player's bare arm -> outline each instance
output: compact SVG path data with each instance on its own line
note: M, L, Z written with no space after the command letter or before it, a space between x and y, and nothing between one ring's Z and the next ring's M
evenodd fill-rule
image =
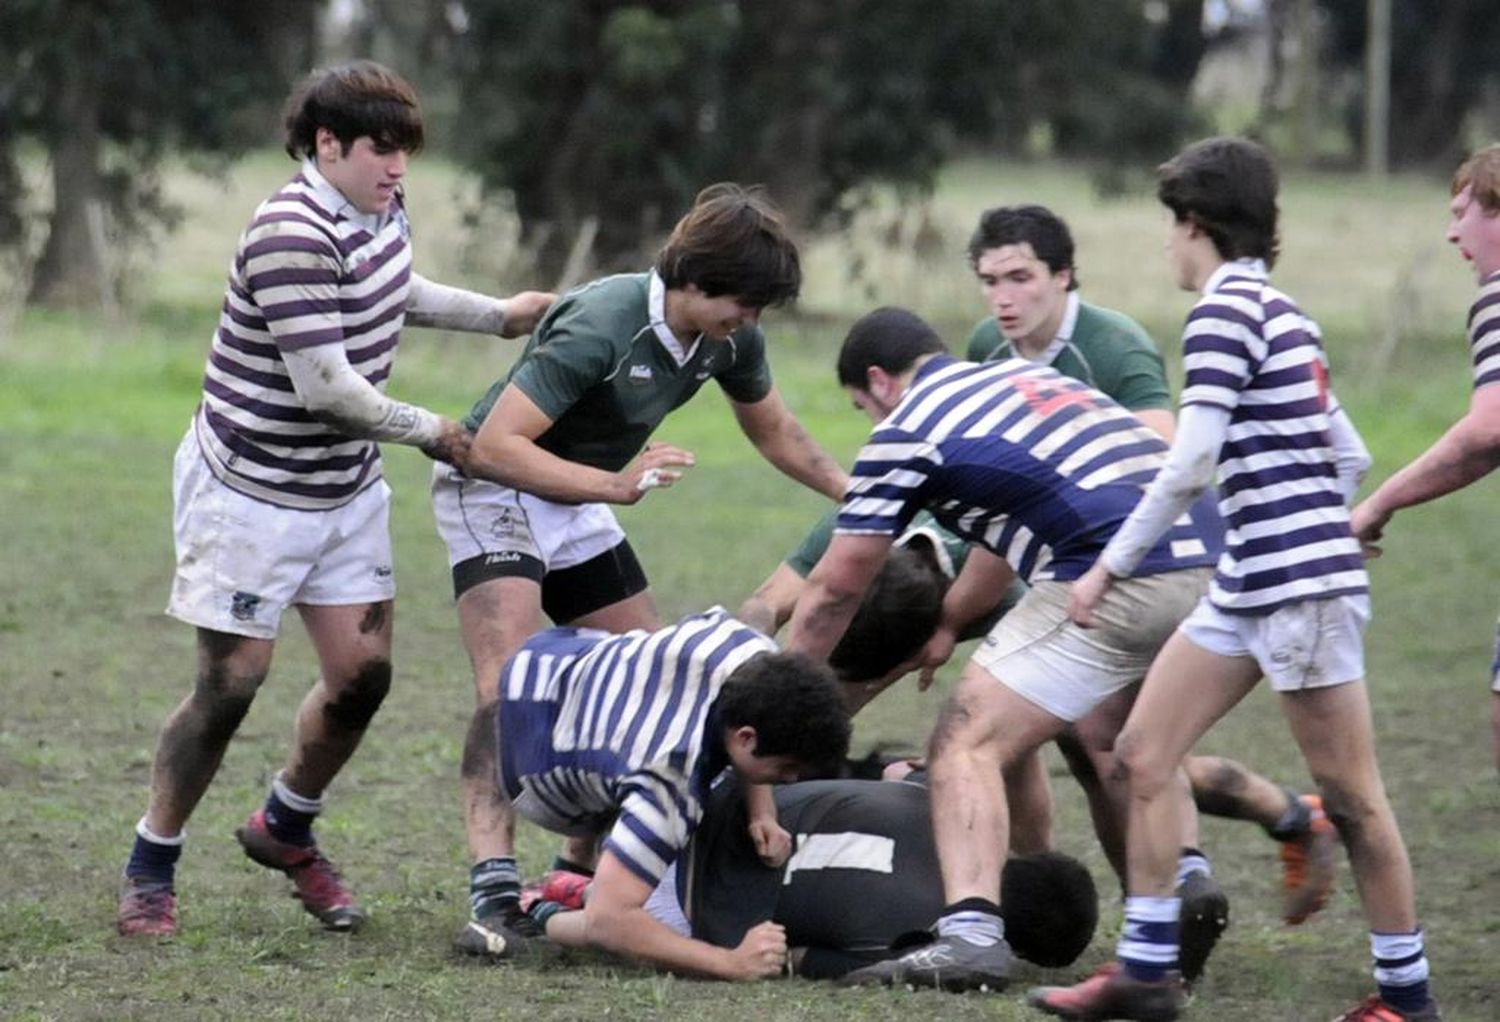
M806 589L793 614L786 646L791 651L802 653L825 662L852 619L865 592L879 571L892 542L891 537L884 535L835 534L827 550L806 580Z
M806 580L786 562L782 562L768 578L741 605L735 616L745 623L768 635L772 635L790 619L797 604L806 587Z
M649 489L670 486L680 478L682 470L694 464L692 452L667 444L651 444L628 466L618 474L563 459L541 448L536 441L554 422L516 385L506 386L475 437L465 469L473 478L486 479L560 503L600 502L627 505L637 503Z
M796 419L776 389L772 389L764 398L754 403L731 402L737 420L742 430L763 457L786 475L834 500L841 500L848 483L848 475L829 454L818 445Z
M785 967L787 948L784 929L777 924L766 922L750 930L736 949L726 949L677 934L651 916L644 907L651 887L622 863L612 852L606 850L602 856L592 892L583 911L585 936L589 944L677 972L729 980L752 980L778 976Z
M1014 571L1005 559L977 545L973 545L958 576L945 594L941 619L937 628L919 655L918 662L921 669L919 688L924 691L931 686L937 669L947 662L965 628L991 611L1003 597L1016 577Z

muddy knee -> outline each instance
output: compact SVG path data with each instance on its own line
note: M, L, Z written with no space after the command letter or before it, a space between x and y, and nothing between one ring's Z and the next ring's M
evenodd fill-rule
M491 777L495 774L498 747L496 727L497 701L480 704L472 717L466 736L461 765L461 774L464 778Z
M378 710L389 691L392 677L392 667L387 659L374 659L363 664L352 678L331 695L324 708L327 719L346 731L363 731Z

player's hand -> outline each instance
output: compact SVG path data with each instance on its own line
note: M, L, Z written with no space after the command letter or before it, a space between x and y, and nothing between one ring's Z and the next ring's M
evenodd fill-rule
M619 474L620 486L617 498L614 502L627 505L636 503L651 489L670 487L681 478L684 469L692 467L696 463L694 455L690 451L665 443L649 443L635 461Z
M443 417L441 420L442 428L437 438L430 443L421 447L422 452L434 460L451 464L463 471L466 470L473 434L453 420Z
M916 659L916 664L920 671L918 682L918 690L926 692L934 683L937 670L947 663L954 651L957 641L957 636L950 628L940 625L926 643Z
M1382 538L1384 528L1392 516L1391 512L1379 512L1368 498L1355 507L1351 514L1351 531L1360 543L1363 556L1368 560L1378 558L1383 551L1378 541Z
M511 338L523 336L532 332L541 318L555 301L558 295L550 292L524 291L511 296L505 300L505 316L501 331L501 336Z
M749 930L738 947L731 952L733 979L750 980L776 977L784 971L787 959L788 947L784 928L775 922L767 921L759 924Z
M766 866L780 869L790 857L792 847L792 838L789 832L784 829L774 817L759 817L750 821L748 831L757 854Z
M1069 595L1068 616L1075 624L1085 628L1092 627L1094 611L1100 601L1113 583L1114 578L1100 559L1081 577L1072 584Z

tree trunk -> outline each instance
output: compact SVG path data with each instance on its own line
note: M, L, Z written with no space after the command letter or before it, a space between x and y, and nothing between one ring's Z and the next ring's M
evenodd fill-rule
M103 213L100 170L99 93L97 80L86 61L74 66L62 81L58 94L58 115L48 145L52 169L54 200L49 236L34 272L29 302L55 308L107 307L113 300L113 282L107 278L99 227Z

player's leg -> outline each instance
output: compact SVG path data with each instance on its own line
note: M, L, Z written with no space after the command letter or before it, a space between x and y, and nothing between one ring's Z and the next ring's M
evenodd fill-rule
M1199 812L1259 823L1271 838L1281 843L1280 856L1283 866L1283 918L1291 925L1300 924L1323 907L1331 891L1336 871L1337 835L1317 795L1305 795L1277 785L1238 762L1222 757L1189 755L1184 764Z
M1411 867L1405 846L1384 788L1375 754L1373 725L1364 681L1357 681L1328 687L1283 693L1282 704L1295 738L1321 791L1326 810L1343 840L1371 932L1372 951L1381 1000L1412 1018L1437 1017L1428 994L1423 935L1417 924Z
M380 600L362 605L299 605L298 609L319 658L320 677L302 700L294 725L292 745L284 768L274 779L265 806L255 812L236 835L248 855L258 863L288 874L304 907L331 930L356 930L365 920L350 888L319 848L311 828L323 807L323 793L357 748L391 685L392 601Z
M1057 738L1057 745L1086 798L1095 834L1123 889L1126 885L1125 860L1125 821L1128 810L1128 798L1123 779L1116 773L1114 759L1114 742L1128 715L1135 696L1137 686L1131 686L1110 695L1085 717Z
M1176 893L1183 814L1192 810L1179 764L1206 730L1250 691L1261 675L1254 659L1213 653L1179 631L1166 643L1151 668L1114 750L1127 782L1130 799L1128 826L1129 892L1126 902L1126 923L1117 950L1117 958L1088 979L1071 987L1045 987L1032 991L1030 1001L1042 1010L1068 1018L1176 1019L1182 1000L1177 976L1182 900Z
M1023 855L1050 851L1052 847L1053 794L1040 747L1020 756L1005 769L1003 779L1010 818L1009 837L1009 854Z

